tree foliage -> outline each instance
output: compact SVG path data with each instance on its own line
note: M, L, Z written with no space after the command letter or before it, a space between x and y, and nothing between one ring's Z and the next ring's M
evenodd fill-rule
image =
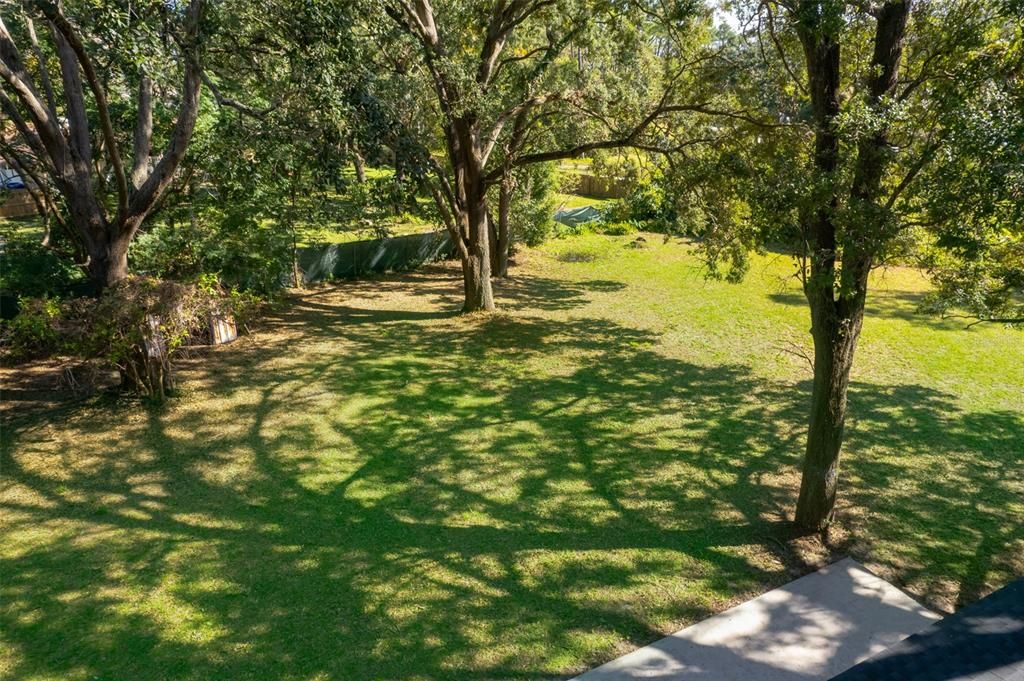
M182 161L194 129L199 107L203 0L194 0L187 4L103 2L56 2L27 0L0 21L0 104L5 115L5 131L0 154L27 179L37 205L61 225L78 255L86 257L88 273L98 288L109 286L127 275L127 249L139 228L164 195ZM46 31L47 41L36 32L36 23Z

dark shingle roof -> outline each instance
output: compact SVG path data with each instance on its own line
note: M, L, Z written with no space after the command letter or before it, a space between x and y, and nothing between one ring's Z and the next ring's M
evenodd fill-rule
M985 598L932 625L920 633L909 637L895 646L833 678L832 681L1024 681L1024 577L991 594Z

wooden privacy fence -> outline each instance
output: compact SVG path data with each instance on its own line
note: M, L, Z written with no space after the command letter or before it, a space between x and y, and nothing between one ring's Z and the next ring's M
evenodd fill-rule
M428 233L382 239L305 247L298 249L297 260L304 279L307 283L346 278L354 278L368 273L407 270L435 261L455 257L455 247L448 232L428 232Z
M629 193L623 181L617 178L602 178L591 175L582 175L580 178L580 185L578 191L580 195L596 198L623 198Z
M17 189L8 191L6 200L0 199L0 217L5 218L16 218L32 216L37 214L37 208L27 189Z
M567 194L575 194L593 199L625 199L630 194L630 182L624 177L607 177L576 171L572 171L562 175L560 190Z

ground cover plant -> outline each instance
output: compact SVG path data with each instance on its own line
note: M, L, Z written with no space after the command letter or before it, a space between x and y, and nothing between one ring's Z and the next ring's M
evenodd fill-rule
M272 678L333 679L560 679L790 579L807 557L788 522L797 495L810 377L807 308L787 257L756 257L743 284L708 281L692 247L672 239L583 235L521 251L512 277L496 283L500 314L458 316L462 293L450 283L457 264L306 292L237 344L185 362L179 375L184 395L158 410L108 398L41 411L31 401L52 395L18 387L16 371L4 368L5 391L0 500L0 677L24 679ZM844 485L829 540L932 606L947 609L973 600L1024 571L1024 412L1020 330L916 315L927 285L916 270L894 269L875 272L858 363L853 369Z

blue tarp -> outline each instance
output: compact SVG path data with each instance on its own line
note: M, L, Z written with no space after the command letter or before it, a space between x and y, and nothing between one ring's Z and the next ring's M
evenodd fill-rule
M560 223L571 226L584 223L592 222L601 219L602 212L592 206L583 206L585 207L557 210L554 216L554 220Z

